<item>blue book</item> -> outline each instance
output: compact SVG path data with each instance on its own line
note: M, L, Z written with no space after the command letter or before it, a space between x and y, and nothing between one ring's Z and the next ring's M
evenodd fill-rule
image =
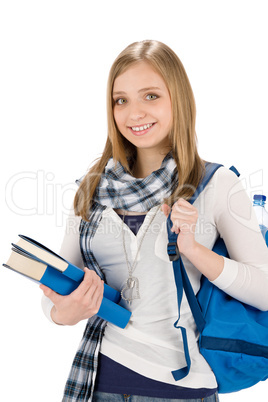
M12 244L12 251L8 261L3 266L27 277L38 283L42 283L61 295L67 295L74 291L79 285L83 279L84 275L84 271L63 258L36 241L26 236L20 235L20 239L16 244ZM131 313L127 310L118 304L121 299L120 293L106 284L104 284L104 293L101 305L97 315L107 321L108 321L121 328L125 328L130 319Z

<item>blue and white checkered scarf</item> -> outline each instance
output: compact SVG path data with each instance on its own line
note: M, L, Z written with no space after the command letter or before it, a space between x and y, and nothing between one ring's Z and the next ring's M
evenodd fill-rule
M154 206L162 202L163 199L174 190L177 185L177 174L176 165L170 153L168 154L163 161L161 167L148 176L142 179L137 179L127 173L120 163L115 164L112 158L109 161L102 176L99 186L96 192L96 196L95 201L103 205L117 209L130 210L136 212L144 212L148 211Z
M109 207L139 212L144 212L148 211L156 205L160 205L164 199L172 193L178 185L177 170L176 164L170 153L164 159L160 168L144 179L137 179L127 173L120 163L115 164L112 158L109 160L96 192L89 222L82 220L80 227L80 243L81 251L85 265L89 268L94 270L104 280L104 276L90 248L91 241L98 227L104 208ZM65 388L62 402L87 401L91 401L94 389L94 384L97 372L98 356L106 322L96 316L92 316L88 321L79 347L74 359L72 366Z

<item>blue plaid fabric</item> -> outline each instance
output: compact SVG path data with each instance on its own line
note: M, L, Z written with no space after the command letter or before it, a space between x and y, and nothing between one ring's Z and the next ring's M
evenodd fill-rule
M109 161L101 178L100 183L96 192L95 200L99 203L115 209L121 209L139 212L145 212L149 210L154 206L160 203L166 197L172 193L178 185L177 174L177 166L170 152L164 159L160 168L145 178L141 179L137 179L130 175L119 162L115 163L112 157Z
M80 246L85 266L94 270L103 279L105 279L100 267L93 254L90 247L91 241L98 227L103 212L107 206L109 207L141 212L149 210L156 205L160 205L164 198L168 196L174 191L178 184L176 165L171 154L168 154L163 161L161 168L144 179L136 179L124 170L120 163L114 164L112 158L108 163L97 190L94 204L91 213L89 222L82 220L80 227ZM83 336L73 362L71 369L64 391L62 402L87 401L91 401L94 389L94 382L96 377L98 362L98 356L106 322L96 316L88 320Z
M88 320L83 336L74 359L68 379L65 386L62 402L85 401L90 401L93 393L93 386L97 370L98 358L99 349L106 324L107 322L96 316L94 316ZM87 222L81 219L80 230L80 246L85 266L93 270L103 279L105 278L91 250L90 246L88 246L96 231L103 211L106 207L95 203L92 209L90 222Z

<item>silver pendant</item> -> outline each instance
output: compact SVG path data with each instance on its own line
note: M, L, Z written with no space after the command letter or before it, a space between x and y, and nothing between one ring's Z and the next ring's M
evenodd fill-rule
M129 303L135 299L140 299L139 286L139 281L137 277L129 277L126 282L126 284L123 289L122 288L121 295L122 299L128 301L128 303Z

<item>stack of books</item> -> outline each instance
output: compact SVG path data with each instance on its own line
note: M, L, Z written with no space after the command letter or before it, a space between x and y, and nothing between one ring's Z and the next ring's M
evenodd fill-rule
M84 276L84 271L61 257L43 245L32 239L26 236L19 235L19 240L16 244L12 243L12 252L6 264L2 265L38 283L44 284L59 294L66 296L73 292L79 285L82 281ZM104 284L104 290L103 299L97 315L107 321L108 321L121 328L125 328L129 321L131 314L129 311L118 304L121 299L120 293L106 284Z

